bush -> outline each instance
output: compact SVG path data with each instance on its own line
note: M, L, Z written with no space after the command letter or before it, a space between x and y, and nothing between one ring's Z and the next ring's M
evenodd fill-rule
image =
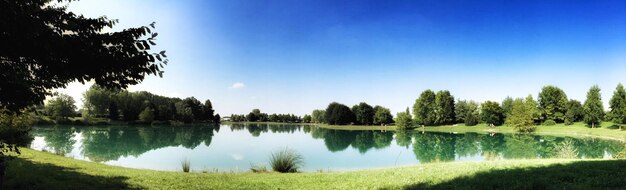
M408 112L399 112L398 114L397 112L396 124L396 128L399 130L405 130L413 128L413 122L411 116Z
M572 125L573 123L571 120L566 118L564 122L565 125Z
M270 159L270 164L273 170L274 171L282 173L291 173L298 172L303 163L303 157L297 152L295 150L286 148L286 149L276 152L271 154Z
M544 121L542 125L547 126L552 126L556 125L556 122L553 120L549 120L551 119Z
M251 164L250 170L254 173L264 173L268 172L268 171L265 165L257 165Z

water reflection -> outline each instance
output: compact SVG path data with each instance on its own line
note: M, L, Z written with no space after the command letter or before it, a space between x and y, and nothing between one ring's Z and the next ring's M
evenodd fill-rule
M393 148L412 151L416 160L422 163L468 159L479 160L541 158L552 158L557 156L555 149L565 141L571 141L576 151L577 158L602 158L619 152L623 146L621 142L589 138L581 139L562 137L526 135L480 134L472 133L460 134L408 132L372 131L350 131L325 129L312 126L287 124L234 124L232 125L192 127L128 127L124 126L100 127L37 127L32 131L35 137L43 140L46 150L64 155L77 148L80 155L89 160L100 162L112 161L131 156L137 157L151 150L157 150L168 147L181 147L192 150L201 145L210 147L214 136L221 134L226 135L234 135L226 131L220 132L220 128L225 128L231 132L246 132L255 138L262 136L273 137L278 134L306 134L312 138L303 140L314 146L316 141L323 141L324 149L331 153L345 152L350 149L354 149L362 156L373 150L381 150ZM237 146L237 144L227 144L222 146Z

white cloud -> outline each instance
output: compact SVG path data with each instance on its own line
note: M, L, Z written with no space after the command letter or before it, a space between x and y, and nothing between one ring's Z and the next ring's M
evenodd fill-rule
M244 157L242 155L238 154L231 154L230 156L235 160L243 160Z
M232 89L240 89L245 87L245 84L240 82L236 82L238 83L235 83L228 88Z

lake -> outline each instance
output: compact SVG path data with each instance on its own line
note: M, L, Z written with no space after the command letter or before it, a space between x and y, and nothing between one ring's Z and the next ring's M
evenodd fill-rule
M555 158L563 151L565 146L573 147L577 158L609 158L621 150L624 145L618 141L589 138L577 138L529 135L480 134L473 133L463 134L378 131L351 131L327 129L309 125L287 124L224 124L211 126L160 126L156 127L118 126L96 127L61 126L49 127L34 127L32 132L34 139L30 147L37 150L47 151L77 159L133 168L181 171L181 161L190 160L192 171L214 171L239 172L248 171L251 165L264 165L269 167L268 161L270 153L287 148L294 149L303 155L305 163L303 171L327 171L350 170L419 164L423 163L447 161L540 158Z

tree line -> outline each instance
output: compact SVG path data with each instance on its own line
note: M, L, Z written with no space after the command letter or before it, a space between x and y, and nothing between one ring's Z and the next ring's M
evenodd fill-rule
M242 114L231 114L230 121L237 122L274 122L297 123L309 123L311 118L306 116L302 117L292 114L277 114L275 113L271 114L263 113L258 109L254 109L246 115Z
M394 119L387 108L377 106L373 108L366 103L356 104L351 110L348 106L335 102L329 104L326 110L314 110L311 116L311 123L325 123L333 125L346 125L350 124L361 125L371 125L388 124L394 122L399 129L407 129L419 126L436 126L462 123L469 127L482 123L491 126L509 125L521 132L533 132L536 125L554 125L561 122L567 125L582 121L590 127L595 128L603 121L610 121L619 125L626 124L626 91L622 84L618 84L609 102L610 110L605 112L600 93L600 88L596 85L592 86L587 93L586 99L582 104L579 100L568 99L566 93L558 87L549 85L542 88L536 101L531 94L524 98L515 98L507 97L502 102L490 101L479 103L475 101L457 99L447 90L435 92L429 89L422 92L416 100L411 111L407 107L406 111L397 113Z
M83 95L83 108L77 112L75 107L73 98L65 94L61 94L54 97L46 104L42 106L43 114L52 118L57 121L67 120L68 117L81 116L87 120L94 118L107 118L111 120L118 120L130 122L134 122L151 123L157 121L177 121L185 123L204 122L219 123L220 119L220 115L214 112L211 101L207 100L203 103L193 97L189 97L184 99L168 97L153 94L145 91L135 92L131 92L124 90L113 90L104 88L97 85L92 85Z

